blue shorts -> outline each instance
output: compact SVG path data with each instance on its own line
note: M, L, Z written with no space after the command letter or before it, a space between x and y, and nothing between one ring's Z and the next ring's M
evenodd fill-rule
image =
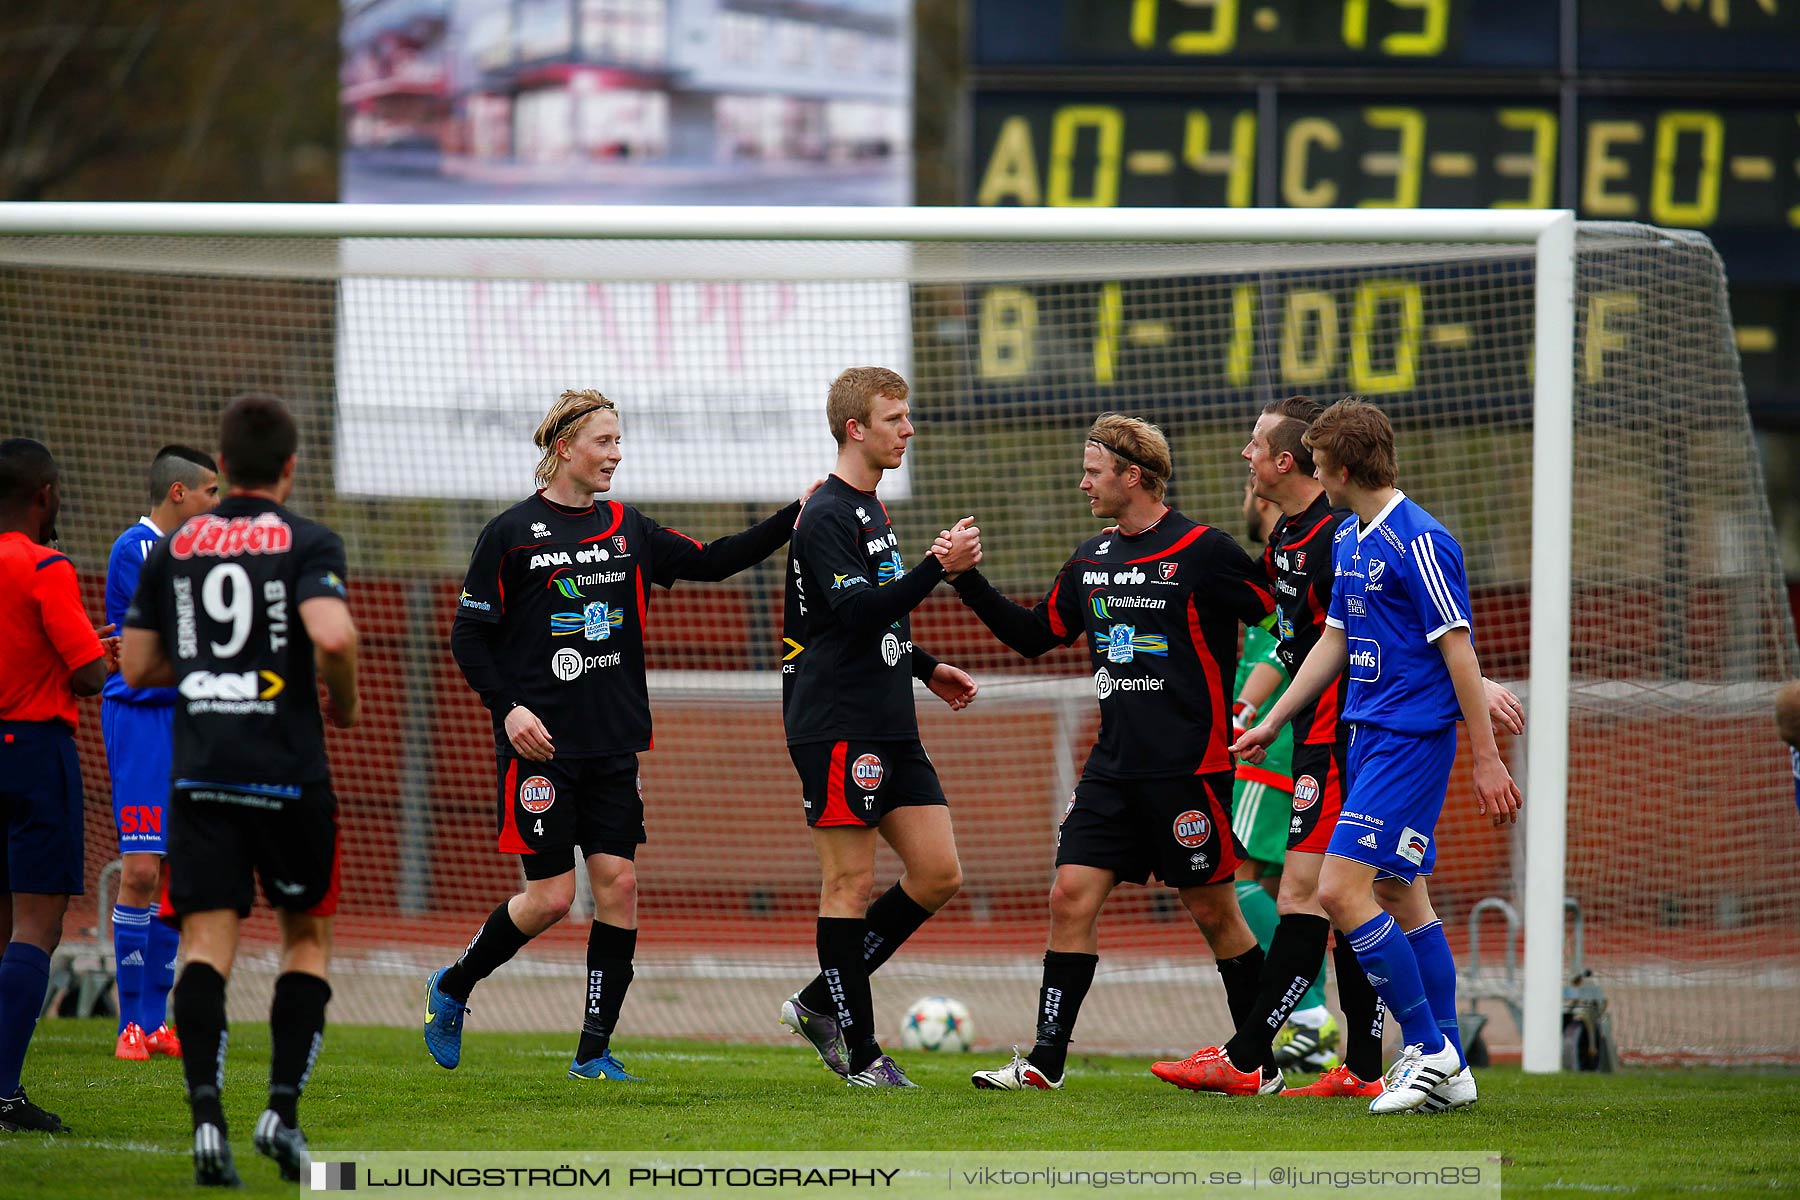
M5 834L5 854L0 857L0 892L79 896L84 890L83 790L73 735L63 723L51 722L0 722L0 824Z
M101 711L101 723L112 787L112 803L120 853L166 853L164 818L171 787L173 707L104 700Z
M1436 862L1435 827L1444 803L1458 742L1455 725L1433 734L1411 735L1359 724L1352 727L1347 763L1348 790L1326 853L1374 866L1379 877L1392 876L1410 884L1419 874L1431 875Z

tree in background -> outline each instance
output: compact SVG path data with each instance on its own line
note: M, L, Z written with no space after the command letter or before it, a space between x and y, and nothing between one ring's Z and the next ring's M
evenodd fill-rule
M66 199L296 201L336 199L338 4L336 0L10 0L0 7L0 198L14 200Z

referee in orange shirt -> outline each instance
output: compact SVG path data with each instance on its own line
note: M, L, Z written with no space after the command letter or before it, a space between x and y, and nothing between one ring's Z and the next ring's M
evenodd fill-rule
M0 861L0 929L9 939L0 963L0 1131L65 1132L60 1118L28 1101L20 1082L23 1061L46 995L51 953L59 942L69 898L84 889L83 793L73 736L77 721L76 698L98 695L107 673L117 665L118 641L109 625L97 633L82 607L75 570L67 557L50 547L61 500L58 466L46 447L28 438L0 440L0 644L8 648L0 670L0 827L4 828L5 852Z

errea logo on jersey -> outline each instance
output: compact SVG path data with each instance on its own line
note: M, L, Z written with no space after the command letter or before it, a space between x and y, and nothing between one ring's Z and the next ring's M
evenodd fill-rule
M543 522L534 522L530 528L532 535L537 538L544 538L551 536L551 531Z

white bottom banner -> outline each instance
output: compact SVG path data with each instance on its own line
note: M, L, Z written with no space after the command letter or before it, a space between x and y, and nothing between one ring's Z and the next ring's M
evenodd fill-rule
M577 1196L612 1197L677 1196L687 1198L735 1196L1028 1197L1063 1189L1154 1197L1248 1196L1253 1193L1299 1197L1499 1197L1502 1158L1499 1151L1254 1153L1198 1152L710 1152L442 1153L320 1152L301 1181L301 1192L352 1191L423 1197Z

